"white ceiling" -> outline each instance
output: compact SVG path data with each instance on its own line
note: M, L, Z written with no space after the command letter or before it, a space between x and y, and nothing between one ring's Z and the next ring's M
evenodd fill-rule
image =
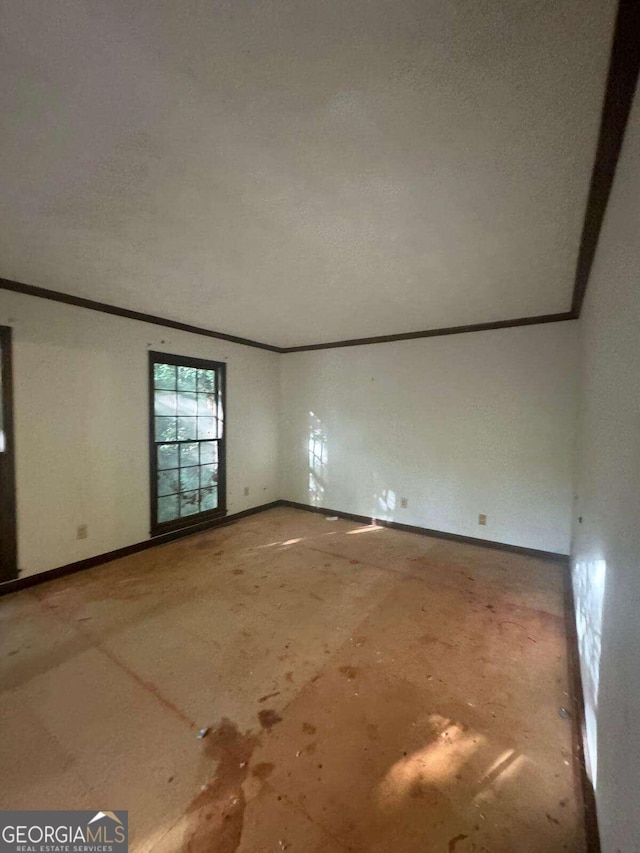
M1 0L0 90L0 276L283 346L395 333L568 311L600 115L615 11L613 0L203 0Z

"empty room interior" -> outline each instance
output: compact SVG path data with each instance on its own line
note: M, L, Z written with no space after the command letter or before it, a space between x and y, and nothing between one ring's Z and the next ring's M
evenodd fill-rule
M635 0L50 0L0 0L0 100L0 848L25 853L280 853L640 853L640 93L640 4Z

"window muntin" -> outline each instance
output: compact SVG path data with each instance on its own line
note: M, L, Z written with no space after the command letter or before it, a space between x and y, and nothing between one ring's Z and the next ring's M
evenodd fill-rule
M191 525L225 513L224 394L224 364L160 353L150 353L151 483L151 533L155 534Z

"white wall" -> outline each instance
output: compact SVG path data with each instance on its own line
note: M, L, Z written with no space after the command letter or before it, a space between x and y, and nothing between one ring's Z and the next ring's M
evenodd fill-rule
M640 798L639 787L640 749L640 98L637 93L623 147L580 322L582 342L582 400L579 418L573 560L575 595L587 716L590 769L595 788L604 853L633 853L640 850Z
M279 354L13 293L2 291L0 295L0 324L13 326L17 489L18 558L22 577L149 539L148 349L227 362L227 505L231 514L278 498L277 455ZM87 523L89 539L76 541L76 527ZM249 496L244 498L243 487L249 487Z
M569 549L571 452L575 408L576 324L571 322L344 349L281 355L9 292L0 292L0 324L13 326L19 565L22 577L148 539L149 515L147 350L151 349L228 362L228 508L231 513L281 498L502 542L564 553ZM311 420L324 447L310 494L309 437ZM76 527L88 524L88 540L76 540ZM480 512L489 515L486 528L476 522ZM409 499L408 509L400 508L400 497Z
M570 322L285 355L282 363L281 498L516 545L568 554L570 537L572 459L577 395L577 323ZM310 472L310 433L316 430L316 459ZM486 528L477 524L480 512L489 515ZM408 497L408 509L400 508L400 497Z

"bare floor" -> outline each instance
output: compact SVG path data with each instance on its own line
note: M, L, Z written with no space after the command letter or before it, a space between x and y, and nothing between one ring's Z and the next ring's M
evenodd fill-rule
M539 853L585 850L572 750L571 722L558 715L559 707L569 707L561 568L553 563L281 508L10 596L0 600L0 808L129 809L131 851L226 853L261 851L412 853L416 851ZM195 737L202 727L211 727L205 739Z

